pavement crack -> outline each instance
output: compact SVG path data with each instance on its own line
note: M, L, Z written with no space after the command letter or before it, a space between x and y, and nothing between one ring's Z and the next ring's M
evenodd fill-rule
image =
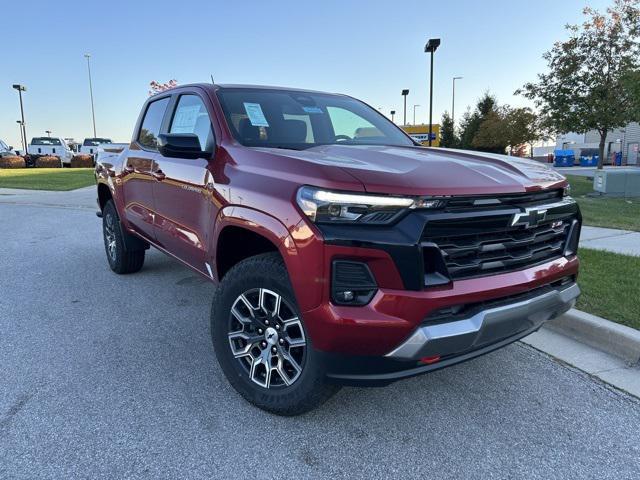
M0 419L0 431L7 427L11 421L26 405L33 396L33 394L20 394L17 399L10 407L6 414L5 414L4 418Z

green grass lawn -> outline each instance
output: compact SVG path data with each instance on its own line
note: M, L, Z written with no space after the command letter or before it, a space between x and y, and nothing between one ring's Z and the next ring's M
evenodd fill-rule
M571 185L571 196L577 201L580 206L583 217L583 221L585 225L640 231L640 198L586 197L587 193L593 192L593 180L586 177L566 175Z
M66 191L88 186L95 184L94 170L91 168L67 168L63 169L57 168L30 168L28 169L0 169L0 188L10 188L25 189Z
M576 308L640 330L640 258L613 253L581 248L579 254L581 266L578 282L583 294L578 299Z

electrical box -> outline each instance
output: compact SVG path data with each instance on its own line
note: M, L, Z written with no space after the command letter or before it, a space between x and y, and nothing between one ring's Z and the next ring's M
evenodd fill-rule
M594 173L593 187L594 191L611 196L640 197L640 170L633 170L599 170Z

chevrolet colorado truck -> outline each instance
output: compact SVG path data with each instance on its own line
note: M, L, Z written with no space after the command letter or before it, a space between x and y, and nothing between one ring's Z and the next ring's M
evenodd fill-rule
M228 381L244 398L261 408L282 415L300 414L322 404L342 385L382 385L465 361L509 344L537 330L546 321L570 309L580 292L576 283L581 216L564 177L543 164L521 158L418 146L409 136L373 108L349 96L271 87L199 84L182 86L149 97L142 109L130 145L119 154L106 157L96 165L97 196L108 263L116 274L132 273L142 269L146 250L152 245L216 284L210 318L212 339L217 359Z

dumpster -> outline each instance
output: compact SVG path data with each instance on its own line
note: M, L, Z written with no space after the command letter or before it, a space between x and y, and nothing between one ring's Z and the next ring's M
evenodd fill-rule
M580 159L580 166L583 167L593 167L598 165L599 155L596 155L592 156L581 156Z
M575 155L573 150L554 150L554 167L571 167L574 165Z

